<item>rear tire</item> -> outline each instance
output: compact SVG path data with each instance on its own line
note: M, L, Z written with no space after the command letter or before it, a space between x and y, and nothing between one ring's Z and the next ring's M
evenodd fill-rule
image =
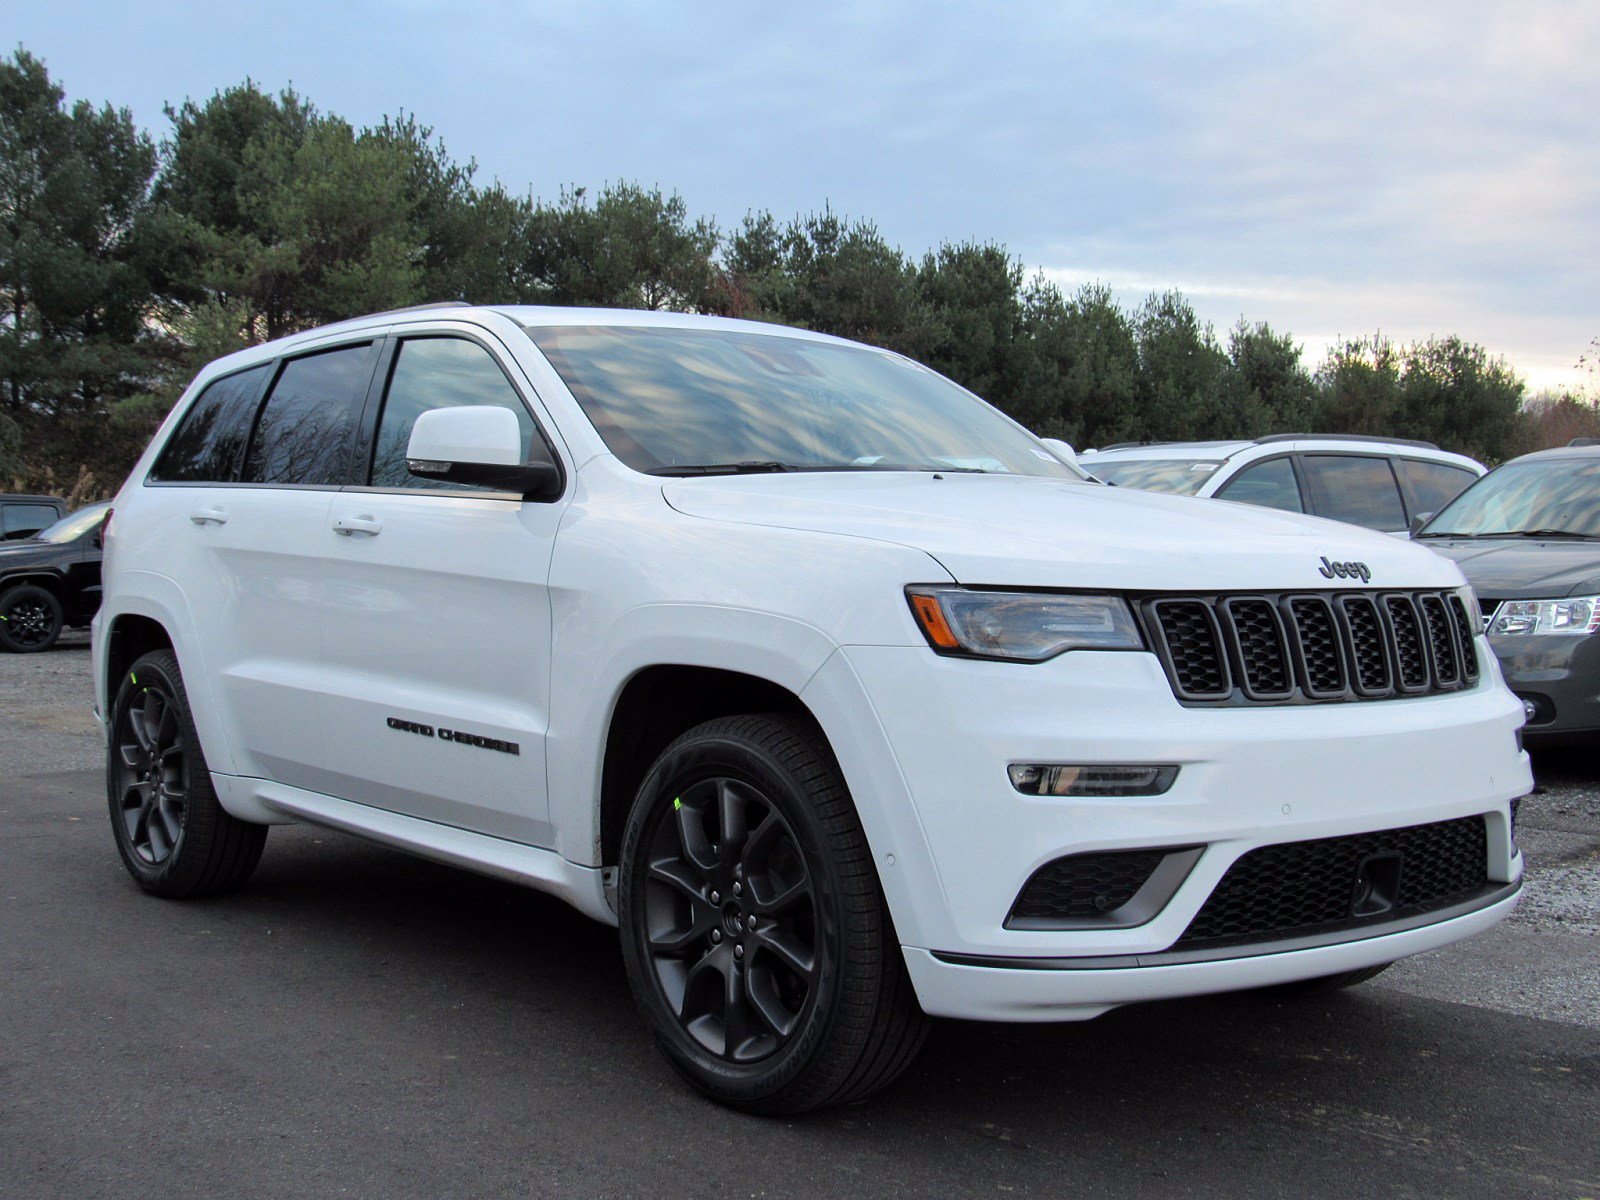
M0 595L0 647L14 653L31 653L47 650L57 642L64 625L64 615L61 603L51 591L37 585L23 584L10 588Z
M788 714L717 718L685 733L665 750L642 783L624 832L619 889L620 940L631 988L652 1034L669 1061L695 1088L720 1103L754 1113L785 1114L858 1100L892 1082L913 1061L930 1024L918 1007L860 822L833 756L812 726Z
M221 807L210 778L175 654L160 649L139 657L121 681L112 708L107 767L108 802L115 841L124 865L142 889L154 895L173 898L218 894L238 887L251 875L263 851L268 826L238 820Z

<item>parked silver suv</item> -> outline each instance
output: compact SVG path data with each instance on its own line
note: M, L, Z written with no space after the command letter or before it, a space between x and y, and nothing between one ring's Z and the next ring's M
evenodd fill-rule
M1446 452L1429 442L1350 435L1339 436L1286 433L1238 441L1127 443L1085 452L1079 459L1082 467L1107 483L1159 492L1217 498L1324 517L1399 535L1439 510L1486 471L1484 465L1466 456Z

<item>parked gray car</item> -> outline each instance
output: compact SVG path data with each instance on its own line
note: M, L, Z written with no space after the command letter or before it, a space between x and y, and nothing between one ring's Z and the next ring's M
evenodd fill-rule
M1583 439L1567 447L1533 453L1505 463L1475 483L1430 520L1415 537L1457 563L1473 587L1485 616L1486 631L1508 685L1524 700L1529 716L1525 735L1532 745L1576 744L1600 740L1600 622L1600 446Z

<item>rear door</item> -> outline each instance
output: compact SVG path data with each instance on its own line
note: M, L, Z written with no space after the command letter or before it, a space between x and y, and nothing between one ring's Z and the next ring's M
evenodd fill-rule
M441 405L499 405L517 414L526 447L543 435L533 416L532 389L503 346L484 330L448 327L391 339L385 350L367 420L357 481L334 502L322 540L326 548L328 600L323 647L329 790L344 798L441 823L536 845L551 845L545 775L545 738L548 719L551 615L547 578L556 529L566 502L525 503L519 495L429 481L408 474L404 452L418 415Z
M1407 528L1407 516L1395 474L1388 456L1330 452L1318 453L1303 453L1300 462L1314 515L1391 533L1404 533Z
M348 470L358 420L377 358L377 341L368 339L330 346L214 381L192 406L153 467L139 510L159 523L166 567L181 586L192 616L201 667L212 681L232 755L233 772L315 789L321 778L323 731L322 607L326 596L320 554L328 533L328 510Z

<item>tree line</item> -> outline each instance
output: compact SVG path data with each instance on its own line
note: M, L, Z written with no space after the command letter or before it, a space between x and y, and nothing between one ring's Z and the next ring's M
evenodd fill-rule
M1228 438L1295 430L1414 436L1494 462L1595 414L1580 398L1551 417L1524 406L1524 386L1504 361L1455 336L1401 344L1376 334L1337 346L1309 370L1293 337L1244 318L1220 337L1179 291L1158 292L1130 310L1098 282L1065 292L992 242L947 243L916 257L887 242L872 222L822 210L785 219L755 210L730 230L692 213L679 195L625 181L542 199L478 181L474 162L456 160L429 128L407 113L361 129L289 90L273 95L251 81L166 109L172 129L159 143L122 108L67 99L40 59L19 48L0 68L0 487L66 491L81 499L112 492L197 368L220 354L333 320L433 300L671 309L783 322L884 346L917 358L975 391L1038 433L1088 447L1120 441Z

